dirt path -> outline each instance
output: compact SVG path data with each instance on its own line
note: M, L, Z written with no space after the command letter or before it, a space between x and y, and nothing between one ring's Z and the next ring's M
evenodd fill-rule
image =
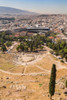
M17 45L16 41L10 48L7 52L7 53L11 53L11 50Z
M35 76L41 74L50 74L51 71L49 70L47 70L43 68L42 67L37 65L36 67L42 70L44 72L34 73L27 73L25 74L27 66L26 66L23 74L21 73L14 73L7 71L1 70L0 68L0 72L11 75L16 75L17 77L17 75L21 76L25 76L30 75ZM67 69L67 67L64 66L62 67L57 68L57 70L63 69Z
M46 74L50 74L51 70L47 70L38 65L34 66L40 69L41 70L43 71L41 72L35 73L37 72L33 73L26 73L26 70L28 66L26 66L32 64L36 63L36 62L41 60L45 57L46 59L47 55L52 62L54 60L49 56L50 54L50 50L47 46L46 48L47 52L45 53L44 51L44 54L36 55L34 55L35 59L35 60L28 62L26 62L24 63L25 67L23 75L22 73L13 73L8 71L0 70L0 72L11 75L17 75L22 76L29 75L33 75ZM67 67L66 66L62 66L60 61L56 61L56 62L58 66L57 70L63 69L67 69ZM9 52L13 49L16 44L17 46L17 43L14 43L11 47L8 52ZM20 63L18 61L15 62ZM23 62L22 61L22 63L23 63Z
M20 76L25 76L29 75L34 76L41 74L45 74L45 72L33 73L21 74L23 73L14 73L6 71L0 70L0 72L11 75Z
M40 66L37 65L35 66L45 72L50 73L51 71L45 69Z

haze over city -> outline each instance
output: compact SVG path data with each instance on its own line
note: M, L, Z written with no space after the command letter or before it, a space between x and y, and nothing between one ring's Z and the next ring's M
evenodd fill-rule
M26 10L39 13L46 14L67 14L67 0L0 0L0 6L10 7L17 8L22 10Z

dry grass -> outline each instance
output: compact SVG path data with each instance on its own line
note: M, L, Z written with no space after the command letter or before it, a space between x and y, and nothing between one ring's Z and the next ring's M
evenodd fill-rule
M10 55L6 54L0 54L0 69L7 70L8 70L15 67L15 65L10 61L11 57Z
M29 65L28 67L27 65L26 72L27 73L34 73L37 72L35 73L41 72L43 71L35 66L37 65Z
M49 85L50 77L50 73L46 75L45 76L45 72L42 76L42 74L34 76L28 76L30 75L24 76L11 75L0 72L0 97L1 99L10 100L12 98L14 100L18 99L19 100L50 100L49 96L48 98L49 92ZM9 70L10 72L17 73L24 73L24 71L26 66L26 71L25 73L32 73L37 72L35 73L42 72L44 71L40 69L35 66L40 66L41 68L46 69L49 71L51 70L52 66L52 64L56 64L58 69L59 66L67 66L67 65L62 63L57 59L50 54L47 54L47 56L40 60L32 64L25 66L17 66L13 64L11 58L12 60L14 55L6 54L0 54L0 68L4 70ZM55 99L53 100L59 100L59 98L65 98L66 100L66 96L63 94L64 90L62 88L61 90L58 84L56 87L56 92L62 93L61 94L60 96L56 94L55 95L53 98ZM67 69L62 69L64 68L60 69L57 72L57 80L61 78L62 77L67 75ZM24 90L20 90L20 91L16 89L11 88L12 85L16 85L14 86L18 85L19 86L23 84L25 87L26 85L26 89ZM3 86L6 86L6 88L3 88Z

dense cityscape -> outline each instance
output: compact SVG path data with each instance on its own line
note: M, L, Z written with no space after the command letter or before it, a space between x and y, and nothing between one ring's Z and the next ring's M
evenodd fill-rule
M3 31L12 31L10 32L18 34L19 31L19 34L23 34L27 32L23 29L27 29L30 28L28 29L33 28L46 28L50 29L50 31L61 34L57 36L65 40L67 39L66 35L67 37L67 15L44 15L34 16L30 16L30 18L29 18L25 16L26 17L19 15L15 15L15 17L10 15L0 15L0 29L1 33Z

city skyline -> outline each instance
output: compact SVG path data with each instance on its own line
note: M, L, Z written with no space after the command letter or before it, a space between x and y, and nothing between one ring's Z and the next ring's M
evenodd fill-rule
M20 1L16 0L0 0L0 6L10 7L19 9L24 10L30 11L38 13L47 14L67 14L67 0L41 0L43 1L39 0L18 0Z

